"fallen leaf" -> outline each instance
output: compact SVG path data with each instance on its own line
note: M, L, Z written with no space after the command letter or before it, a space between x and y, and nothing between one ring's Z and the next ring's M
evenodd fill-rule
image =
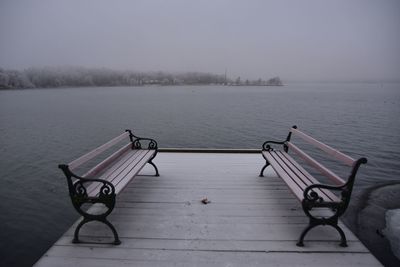
M201 201L202 203L206 205L207 204L211 202L211 200L210 202L207 198L203 198Z

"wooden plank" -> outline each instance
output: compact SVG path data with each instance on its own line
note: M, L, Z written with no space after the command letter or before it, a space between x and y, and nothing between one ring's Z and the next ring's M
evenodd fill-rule
M295 181L288 175L283 166L280 165L271 154L272 153L264 153L265 156L268 162L272 163L271 165L272 167L278 174L282 179L285 182L296 197L300 202L303 198L303 193L302 189L296 181Z
M173 202L165 203L155 202L151 203L145 202L146 203L136 202L125 202L117 203L117 208L128 208L140 210L148 210L164 212L172 211L178 209L186 209L192 211L197 211L210 212L212 211L219 212L231 210L239 210L244 209L248 211L251 211L263 213L266 209L268 212L272 212L273 210L290 209L296 210L297 209L301 210L298 202L271 204L259 204L247 203L240 204L222 203L210 202L210 204L204 205L200 200L195 202Z
M337 160L349 166L353 166L353 165L356 161L356 160L345 154L323 143L304 133L297 129L291 128L291 132L295 134L304 140L313 145L319 148L323 151Z
M310 183L313 184L317 184L321 183L317 180L310 174L299 164L287 153L283 152L280 152L287 160L291 162L291 163L298 171L298 175L303 175L309 179ZM328 201L329 200L335 202L336 202L340 201L338 197L330 191L325 189L321 189L323 190L315 190L313 191L319 192L323 191L323 195L320 194L320 196L326 196Z
M114 185L115 189L115 193L118 194L132 179L140 170L143 167L154 152L154 150L132 150L130 153L130 157L121 165L111 173L107 173L99 177L101 178L110 182ZM95 188L89 193L97 193L101 185L97 183Z
M36 266L63 266L67 267L72 266L103 267L112 266L156 266L165 267L174 266L178 267L193 266L211 267L222 266L230 266L234 267L251 266L257 267L262 266L301 266L305 267L312 266L336 267L339 266L382 266L372 255L361 253L335 253L333 256L331 252L311 253L307 253L271 251L255 251L251 252L233 251L205 251L197 250L193 251L183 250L162 250L122 249L98 248L94 249L82 247L77 247L80 249L74 249L74 247L56 247Z
M269 192L266 192L266 196L262 197L252 197L248 196L242 197L237 195L235 196L222 196L216 193L215 194L211 194L206 191L199 192L194 194L191 194L189 189L186 193L179 193L178 195L174 195L169 191L165 191L162 193L157 195L153 194L150 195L142 193L135 194L133 193L138 191L131 192L127 189L130 187L126 187L123 191L132 194L129 198L125 198L120 201L153 202L174 202L187 201L192 202L199 201L206 197L214 203L223 203L246 204L252 204L275 203L278 201L293 201L294 198L291 195L289 190L284 191L280 194L268 195ZM297 204L299 200L295 200Z
M320 183L305 170L301 171L286 157L286 153L279 151L264 151L263 154L268 158L270 163L273 168L275 164L278 165L282 168L278 168L277 171L279 175L290 177L291 183L287 184L289 188L293 191L298 191L298 187L302 191L301 195L295 195L301 202L304 198L304 190L309 186L313 184L318 184ZM314 191L318 193L322 197L326 200L331 201L338 201L337 197L329 192L327 193L319 189L315 189ZM291 188L293 186L296 188Z
M72 170L84 163L92 159L101 153L113 146L117 143L123 140L124 138L129 137L129 133L125 132L119 136L96 148L88 153L76 159L68 164L70 170Z
M106 168L112 163L116 161L119 157L126 153L130 148L131 150L131 143L128 143L120 149L114 153L98 164L83 175L82 177L87 178L91 178L103 171Z
M299 207L299 204L297 200L291 196L286 198L274 199L276 198L267 198L260 200L257 202L243 202L238 199L237 201L233 201L233 199L229 199L226 201L217 201L213 199L209 199L209 204L204 204L201 199L196 198L192 197L190 193L186 195L179 194L183 197L178 201L158 201L155 199L152 201L136 201L132 198L120 197L117 206L120 207L136 207L140 209L148 207L155 208L166 208L171 207L175 209L177 205L178 206L189 206L193 208L197 208L220 209L230 208L231 207L237 209L276 209L272 207L280 207L278 206L287 207L289 206L294 207ZM155 192L150 195L155 197L158 193ZM171 193L165 190L164 194L169 194ZM289 194L290 191L285 191L284 194ZM128 194L132 194L129 191ZM212 205L214 207L209 207Z
M123 248L142 249L184 250L218 251L235 251L250 252L261 251L265 252L270 251L305 252L333 252L354 253L368 253L368 250L364 247L360 241L349 241L349 247L340 247L332 246L332 242L328 241L314 241L307 246L303 247L296 246L295 242L287 240L272 241L268 240L260 240L256 241L250 240L220 240L212 239L214 240L198 239L194 240L190 239L153 239L129 238L122 244ZM57 242L56 246L69 246L90 247L95 248L100 247L104 247L104 245L94 244L84 244L84 243L76 245L71 243L71 238L68 236L64 236Z
M134 221L112 221L122 239L129 238L152 238L175 239L216 239L229 240L233 238L237 240L290 240L296 242L302 232L308 224L285 224L281 223L271 224L218 224L195 224L188 221L182 221L176 220L168 222L155 223L151 222L138 222ZM308 233L306 239L308 241L319 240L339 242L339 235L336 230L331 227L317 227ZM82 239L90 240L97 237L112 236L111 231L103 224L95 222L81 228L81 232ZM348 240L359 240L345 227L344 231ZM72 237L74 233L74 228L65 233Z
M293 181L295 181L300 188L304 192L307 187L314 184L318 184L319 182L307 172L301 172L293 165L291 161L287 159L284 155L286 153L279 151L273 151L275 152L271 152L271 154L275 159L275 161L279 163L290 177L291 177ZM316 189L312 191L314 191L318 193L321 196L328 200L331 200L329 196L327 195L322 191L318 189ZM303 197L304 199L304 195L303 193Z
M171 214L157 214L142 214L139 216L135 214L115 214L109 218L112 222L123 221L134 221L140 223L163 223L167 221L177 221L175 220L190 222L196 224L221 224L223 225L230 224L281 224L283 221L283 217L277 216L247 216L223 215L201 214L197 215L195 214L181 215L179 216ZM298 224L305 225L308 223L308 219L302 214L297 216L291 216L289 221L286 216L285 220L285 224Z
M130 166L115 179L113 181L115 187L116 193L118 193L122 191L136 174L140 172L140 171L153 155L154 155L155 151L153 150L143 150L142 154L137 158L135 160Z
M145 202L176 202L183 201L194 202L199 201L206 197L214 203L224 203L247 204L257 204L255 205L263 204L274 203L278 201L289 201L293 199L289 190L282 192L282 194L275 194L276 197L272 196L258 197L249 197L229 196L227 197L216 194L210 194L205 191L201 193L197 193L193 195L188 192L185 194L174 195L170 195L171 192L166 191L160 195L153 194L149 196L145 194L139 194L135 196L130 196L128 201ZM125 188L124 192L128 190ZM298 200L295 202L298 203Z
M134 155L141 152L138 150L128 150L127 152L111 165L108 169L104 170L104 172L99 175L98 178L112 182L112 175L116 173L116 171L120 169L124 169L127 165L129 165L132 159L133 155ZM101 186L101 184L97 183L92 183L87 187L87 191L90 196L95 196L98 192L98 191Z
M156 185L155 183L153 187L151 184L135 184L135 188L138 189L167 189L186 190L194 188L192 187L183 185L181 186L175 184L173 185ZM241 186L231 186L227 185L225 188L224 185L198 185L195 189L202 190L241 190ZM269 188L271 190L283 190L288 187L284 185L265 186L266 188L261 187L261 185L257 186L242 186L242 189L247 190L254 190L254 192L261 191L265 190Z
M126 191L130 194L129 198L135 195L142 197L143 196L149 196L156 197L158 196L153 194L160 194L158 195L167 194L170 196L176 195L176 199L184 199L190 197L191 200L194 196L215 197L219 199L227 198L230 202L235 198L239 200L242 198L245 199L257 199L282 198L291 198L287 196L287 194L289 190L287 187L281 189L273 188L261 190L254 190L254 193L250 190L245 190L241 191L238 189L209 189L205 190L199 189L178 189L156 188L136 188L132 186L126 188ZM278 197L282 194L286 197Z
M227 210L229 209L221 210L210 210L208 211L200 209L195 210L187 209L173 209L169 211L160 210L142 209L134 209L118 207L118 213L122 215L140 216L144 215L149 216L161 216L172 215L178 218L181 216L195 216L195 215L204 216L208 215L218 217L260 217L258 218L267 217L284 217L286 221L291 217L305 216L303 210L299 207L295 208L279 209L272 210L265 209L260 211L250 210L243 210L237 209ZM325 214L330 215L329 211L326 211Z
M269 209L267 205L264 210L251 210L229 209L221 210L212 209L214 210L196 209L190 209L186 208L181 210L177 209L162 210L144 209L137 209L118 207L118 214L124 217L136 218L134 216L140 217L175 216L176 219L190 217L193 221L199 216L206 218L210 216L215 217L215 221L219 218L251 218L252 220L256 218L263 219L267 222L272 221L283 223L291 223L288 218L301 217L306 218L303 210L299 207L292 206L290 207L283 207L280 209ZM315 212L316 216L323 215L327 218L333 214L327 210L321 211ZM305 221L304 226L307 224Z
M345 184L345 181L334 173L318 162L310 156L300 149L297 146L290 142L288 142L288 147L292 150L305 160L312 166L316 168L318 170L328 178L329 178L338 185L342 185Z

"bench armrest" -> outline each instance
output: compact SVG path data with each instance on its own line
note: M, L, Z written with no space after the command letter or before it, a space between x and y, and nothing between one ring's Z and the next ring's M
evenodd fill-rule
M345 187L345 185L338 186L323 184L314 184L309 186L304 190L303 195L304 199L305 199L312 202L320 202L323 200L322 199L318 194L317 192L313 191L313 189L326 189L336 191L343 191Z
M92 199L88 202L93 202L94 199L100 199L108 197L115 197L115 189L114 185L110 182L102 179L94 178L87 178L79 176L75 174L69 169L68 165L59 165L59 167L64 173L67 179L69 188L69 192L71 197L77 197L83 200L86 199ZM96 195L96 197L88 197L87 186L84 184L98 183L103 184L99 187L99 191ZM72 178L76 179L73 183Z
M74 186L75 192L79 195L85 196L88 198L95 198L93 199L108 197L114 195L115 195L115 188L113 184L108 181L100 179L86 178L79 177L77 182L75 180ZM102 184L100 188L98 189L98 193L94 194L97 197L88 197L87 195L85 183L88 184L98 183Z
M262 148L263 151L268 151L272 150L272 146L271 148L270 144L280 144L285 146L286 141L267 141L263 143Z
M128 129L125 131L129 132L129 136L132 143L132 149L142 149L143 147L141 140L142 141L147 142L147 149L157 150L158 149L158 145L156 141L155 140L151 138L139 137L134 135L131 130Z
M337 220L338 217L344 214L350 202L351 190L346 184L338 186L329 185L323 184L315 184L307 187L304 191L304 198L302 202L303 209L307 216L312 217L310 211L314 208L329 208L334 213L331 217L325 220ZM335 191L341 191L341 197L340 201L326 201L315 191L312 189L325 189Z
M64 173L67 179L70 197L73 205L78 212L80 214L86 218L91 219L97 220L101 219L110 214L113 209L115 205L116 198L115 189L114 185L108 181L100 179L92 178L87 178L81 177L71 172L68 165L59 165L59 167ZM101 213L96 214L92 214L87 211L81 207L86 203L94 204L97 203L101 203L105 205L107 209ZM92 195L94 196L89 196L88 191L88 187L84 184L92 184L95 183L100 183L101 185L97 190L99 191ZM76 179L73 183L72 178Z
M148 143L147 148L150 149L156 150L158 149L158 145L156 141L154 139L148 138L139 137L135 137L135 139L133 141L133 145L134 149L142 149L142 145L141 141L149 142Z

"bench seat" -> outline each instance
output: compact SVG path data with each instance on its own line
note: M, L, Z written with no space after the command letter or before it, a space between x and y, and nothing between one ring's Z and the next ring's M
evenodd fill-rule
M112 165L100 172L98 178L107 181L111 182L114 186L115 190L115 194L119 194L126 186L140 171L145 165L154 155L156 153L155 150L142 149L140 150L130 150L130 149L123 153ZM88 196L98 196L101 184L97 183L93 183L87 187Z
M283 151L272 151L263 151L262 154L270 164L274 170L282 180L286 183L289 188L299 201L302 201L304 198L304 192L307 187L311 185L320 183L316 179L293 159L289 154ZM318 189L314 189L313 191L317 192L324 200L334 202L338 202L341 200L334 194L330 190Z

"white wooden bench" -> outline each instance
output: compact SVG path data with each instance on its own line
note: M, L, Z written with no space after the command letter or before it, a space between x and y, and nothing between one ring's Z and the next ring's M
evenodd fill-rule
M301 234L297 244L299 246L304 246L303 240L308 231L319 225L329 225L335 228L339 233L341 237L341 246L346 247L347 243L345 235L343 231L338 225L338 220L340 216L344 214L349 204L356 174L361 164L367 163L367 158L361 158L356 160L345 154L325 144L298 130L294 125L290 130L286 140L281 142L273 141L266 141L262 147L262 155L266 161L260 173L261 178L266 167L270 165L290 189L298 200L302 203L302 207L305 213L309 218L309 224ZM334 159L352 168L349 176L346 181L324 166L302 150L291 141L292 135L299 137L304 141L318 148L326 153ZM293 151L309 165L331 180L336 185L328 185L322 184L289 155L289 151ZM317 216L312 214L312 209L329 208L333 212L326 216ZM276 150L270 145L283 145L282 149Z
M79 230L85 224L92 221L98 221L107 225L112 231L114 235L114 240L113 244L117 245L121 243L116 230L112 224L107 220L107 216L111 213L115 205L116 197L139 172L147 163L153 166L158 177L160 175L156 166L152 161L155 157L158 150L158 146L155 140L148 138L143 138L133 135L131 130L126 130L124 133L86 154L74 160L68 164L60 164L59 167L66 176L70 195L74 208L84 217L75 230L73 242L79 244ZM84 174L80 176L74 173L76 169L106 151L117 146L117 150L89 170ZM83 208L90 204L95 204L97 203L104 205L105 209L103 212L94 214ZM144 143L146 143L146 148L142 148ZM121 143L123 143L122 147L118 148Z

